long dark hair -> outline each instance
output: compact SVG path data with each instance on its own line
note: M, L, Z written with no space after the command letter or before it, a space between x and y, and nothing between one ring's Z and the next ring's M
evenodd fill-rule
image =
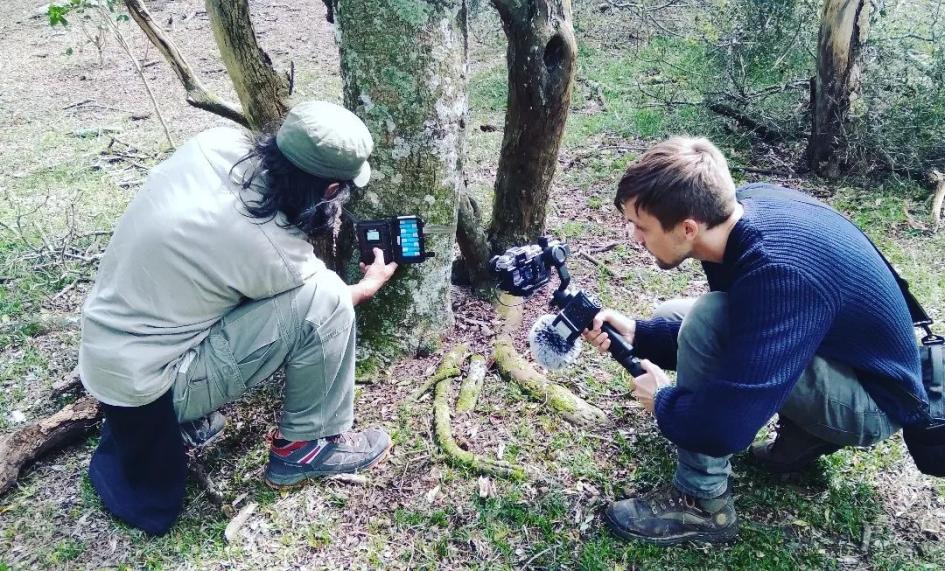
M290 162L277 147L275 130L269 129L263 132L250 134L251 150L234 165L233 169L246 161L252 161L239 182L242 188L247 189L260 177L264 178L265 184L257 186L262 195L261 200L247 201L241 197L245 209L250 216L267 221L271 220L280 212L284 214L289 224L295 226L312 239L332 232L342 206L349 199L352 182L322 178L303 171ZM328 186L337 182L341 186L333 198L327 200L323 197ZM279 224L285 228L289 225Z

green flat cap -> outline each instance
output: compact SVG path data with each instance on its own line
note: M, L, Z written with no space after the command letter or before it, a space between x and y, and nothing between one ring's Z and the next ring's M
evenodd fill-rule
M373 149L373 140L366 126L355 114L336 104L320 101L310 101L294 106L287 114L277 134L276 140L277 146L290 162L307 173L327 179L351 180L359 187L365 186L370 179L371 169L367 161Z

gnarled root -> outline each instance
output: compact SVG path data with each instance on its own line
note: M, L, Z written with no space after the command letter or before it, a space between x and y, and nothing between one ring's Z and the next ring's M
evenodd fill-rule
M411 402L415 401L421 397L437 383L444 379L459 376L461 372L462 365L468 355L469 351L468 346L463 343L454 347L445 354L433 375L429 378L408 397L407 401Z
M434 423L436 441L447 456L451 463L469 468L477 472L490 475L518 480L526 479L525 469L519 466L497 460L493 460L476 455L459 447L452 434L449 405L449 394L451 382L451 376L439 381L435 388L434 399Z
M481 355L476 354L471 357L467 373L461 383L459 394L456 403L456 413L459 414L473 410L477 403L478 398L481 392L487 368L486 359Z

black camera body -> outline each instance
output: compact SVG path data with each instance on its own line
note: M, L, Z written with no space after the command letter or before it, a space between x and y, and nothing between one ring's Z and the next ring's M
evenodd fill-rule
M499 277L498 288L513 295L527 297L543 286L549 281L552 267L556 270L561 283L552 296L551 305L559 310L550 325L551 329L567 344L573 345L584 330L592 326L594 317L603 309L598 302L581 290L569 290L570 274L565 264L570 251L569 246L542 236L536 245L512 247L500 256L494 256L490 261L491 268ZM633 347L606 321L600 329L607 333L611 343L609 351L614 358L635 377L644 373L639 361L634 354Z
M354 223L360 254L360 261L366 264L372 263L374 259L373 248L379 248L383 251L385 262L395 261L399 264L414 264L421 263L436 254L425 251L424 222L419 216L399 216L386 219L357 221Z
M522 297L527 297L546 284L550 279L552 267L561 267L570 252L569 247L556 240L550 240L546 237L540 237L538 245L531 245L511 247L501 255L493 256L490 260L490 267L499 277L498 287L505 292Z

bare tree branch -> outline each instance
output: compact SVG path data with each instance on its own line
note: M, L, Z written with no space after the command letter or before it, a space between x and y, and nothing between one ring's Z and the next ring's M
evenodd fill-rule
M238 106L229 102L219 99L209 92L194 72L189 63L179 50L171 38L156 24L141 0L125 0L125 4L132 17L149 39L163 55L185 88L187 102L194 107L208 111L233 121L245 127L249 127L249 122Z

